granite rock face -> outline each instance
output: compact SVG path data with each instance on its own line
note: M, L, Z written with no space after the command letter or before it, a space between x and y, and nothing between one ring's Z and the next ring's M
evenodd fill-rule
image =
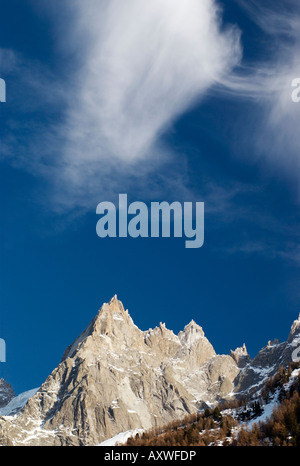
M235 392L236 396L248 396L257 392L261 389L265 381L270 377L274 376L280 366L286 367L292 361L300 360L300 316L293 322L287 341L280 343L277 339L268 342L266 346L262 348L252 360L249 359L246 364L242 369L235 381Z
M2 408L6 406L12 399L15 395L13 390L10 384L8 384L3 378L1 379L0 380L0 408Z
M172 420L196 411L204 404L238 396L259 386L267 373L271 373L279 362L291 358L292 345L299 332L300 326L294 322L288 343L267 346L251 361L245 346L239 348L229 355L217 355L213 347L206 337L201 327L192 321L177 336L161 322L158 327L142 332L136 325L115 295L110 302L103 305L96 316L84 331L65 351L60 363L17 415L0 417L0 445L95 445L122 432L138 428L145 429L162 425Z

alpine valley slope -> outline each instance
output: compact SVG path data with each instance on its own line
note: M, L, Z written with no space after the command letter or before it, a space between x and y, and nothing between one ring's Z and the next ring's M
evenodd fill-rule
M143 332L136 325L115 295L109 303L105 303L85 330L66 350L61 361L38 390L18 413L0 417L0 445L96 445L120 433L135 429L146 429L163 425L175 419L196 411L207 404L259 390L265 379L275 373L280 365L288 364L300 334L300 318L294 322L286 343L273 342L264 347L252 361L249 357L245 345L227 355L217 355L201 328L193 320L177 336L163 325Z

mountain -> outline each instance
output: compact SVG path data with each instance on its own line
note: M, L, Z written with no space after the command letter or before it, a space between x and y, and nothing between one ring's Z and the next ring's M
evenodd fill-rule
M0 380L0 409L5 407L11 400L15 395L14 396L14 392L10 384L8 384L3 378L1 379Z
M186 416L165 426L147 431L135 431L131 433L123 433L105 442L104 445L137 447L136 446L166 447L173 446L177 447L218 446L300 446L300 362L291 362L287 368L280 367L277 373L265 383L261 395L255 399L223 403L212 408Z
M1 408L0 409L0 416L12 416L18 413L25 405L30 398L37 392L39 388L37 388L22 393L17 396L13 396L7 404Z
M251 360L244 345L227 355L217 355L213 347L206 337L202 328L192 320L177 336L162 323L156 328L141 332L115 295L109 303L105 303L85 330L65 351L60 363L17 415L8 415L0 417L0 444L7 445L97 445L123 432L138 429L147 429L165 424L222 400L243 396L260 388L267 377L277 370L280 365L291 360L294 341L299 337L300 319L294 322L287 342L281 344L277 342L270 343Z
M256 392L261 389L265 381L270 377L274 376L280 366L286 367L290 362L299 359L298 350L300 347L300 313L298 319L293 322L287 341L281 343L277 340L269 341L267 345L261 349L257 355L251 361L249 360L239 374L235 382L235 395L241 395L248 396Z

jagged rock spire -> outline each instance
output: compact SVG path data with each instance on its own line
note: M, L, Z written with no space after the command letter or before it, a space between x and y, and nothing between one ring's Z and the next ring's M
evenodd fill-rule
M14 392L10 384L6 382L2 377L0 380L0 408L1 408L7 405L11 399L15 396Z
M240 368L245 366L248 361L250 360L250 357L247 351L247 349L245 343L243 343L242 347L239 347L234 350L235 351L231 350L230 353L230 355L234 360Z
M298 317L299 318L295 320L292 325L291 328L288 338L288 342L290 343L297 335L300 335L300 312Z
M263 348L254 359L250 361L245 344L228 354L217 355L201 327L192 320L177 336L163 324L153 329L142 331L135 324L115 294L109 302L104 304L88 326L67 350L61 362L52 372L33 397L29 399L23 410L14 417L4 419L0 417L0 431L5 441L20 445L96 445L105 439L134 428L148 429L198 410L204 403L214 403L218 399L246 394L261 387L266 377L274 374L279 366L291 360L292 344L285 343ZM300 318L292 324L291 337L294 341L300 331Z

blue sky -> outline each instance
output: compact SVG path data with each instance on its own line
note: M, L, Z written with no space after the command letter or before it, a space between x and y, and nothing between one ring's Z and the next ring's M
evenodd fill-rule
M2 0L0 20L0 77L6 81L8 102L0 104L0 189L1 193L0 266L0 337L6 339L7 363L0 363L0 375L13 385L16 393L39 386L59 362L64 350L88 324L102 304L116 293L142 331L155 326L161 321L177 333L192 319L200 325L218 353L228 353L245 342L251 357L272 338L286 339L291 323L299 314L300 236L299 193L300 104L291 101L291 81L300 76L299 33L300 9L295 0L266 2L236 0L232 2L187 0L119 1L42 0L17 2ZM96 205L103 201L116 201L119 193L127 193L130 201L197 201L205 203L205 243L201 249L185 249L184 238L99 238L96 234Z

